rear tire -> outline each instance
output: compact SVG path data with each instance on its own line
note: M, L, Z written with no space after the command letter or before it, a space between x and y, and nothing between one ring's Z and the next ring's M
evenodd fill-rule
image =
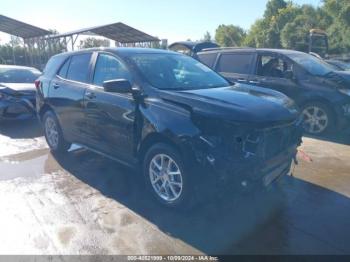
M55 115L52 111L47 111L44 115L43 120L43 124L45 137L50 149L54 153L60 154L63 153L67 152L71 145L71 143L67 142L64 138L62 132L62 130L60 126L56 116Z

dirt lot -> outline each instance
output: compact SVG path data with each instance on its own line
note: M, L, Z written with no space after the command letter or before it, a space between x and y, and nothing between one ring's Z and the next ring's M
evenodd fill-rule
M224 254L350 254L350 145L350 136L336 139L317 139L305 138L302 149L311 159L306 156L299 157L299 164L294 171L295 177L285 177L271 190L264 194L255 194L233 195L197 208L190 212L177 212L159 207L146 193L138 174L96 154L80 149L74 150L58 160L51 155L42 136L40 129L35 121L28 121L23 123L0 123L0 233L0 254L199 254L203 253Z

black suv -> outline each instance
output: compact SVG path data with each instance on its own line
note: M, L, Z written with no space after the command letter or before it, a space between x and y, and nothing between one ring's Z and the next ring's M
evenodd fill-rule
M326 133L337 127L338 130L348 128L350 123L350 72L340 71L335 71L334 68L325 62L311 55L297 51L273 49L231 48L221 48L204 51L197 54L199 60L215 70L231 81L245 83L274 89L285 94L294 100L301 109L304 121L304 128L309 134L320 135Z
M155 197L164 204L172 207L186 205L213 193L222 185L241 186L260 185L263 189L283 174L288 173L297 148L301 141L300 118L292 100L279 92L240 84L232 85L221 76L193 58L173 52L159 50L130 48L112 49L91 49L56 55L50 59L42 76L38 79L37 102L37 113L43 124L46 138L51 150L57 153L64 152L69 149L71 143L75 143L128 165L141 168L149 188Z

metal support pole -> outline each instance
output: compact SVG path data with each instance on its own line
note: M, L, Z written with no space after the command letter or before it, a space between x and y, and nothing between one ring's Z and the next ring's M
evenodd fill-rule
M79 34L78 33L75 37L74 41L72 42L72 46L74 46L78 38Z
M72 51L74 51L74 44L73 35L70 36L71 40Z
M26 39L23 39L24 47L24 55L25 65L28 65L27 48L26 41Z

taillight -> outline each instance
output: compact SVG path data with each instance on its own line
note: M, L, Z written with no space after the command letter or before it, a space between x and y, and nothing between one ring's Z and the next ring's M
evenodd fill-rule
M39 88L41 83L40 80L35 80L34 84L35 82L35 87L38 89Z

